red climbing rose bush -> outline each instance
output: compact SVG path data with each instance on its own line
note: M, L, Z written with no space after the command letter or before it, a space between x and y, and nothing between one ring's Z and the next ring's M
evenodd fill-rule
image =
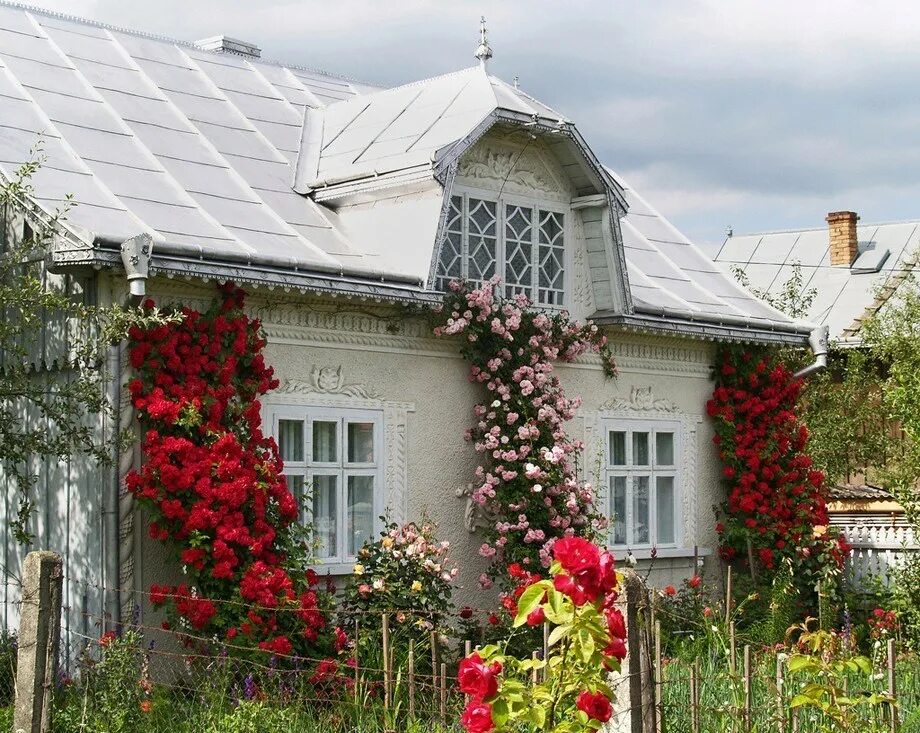
M262 434L259 397L279 385L261 353L266 343L259 322L243 313L244 292L230 283L220 288L220 298L205 314L183 307L180 322L131 331L129 359L137 375L127 386L143 430L143 467L127 475L126 486L150 515L149 535L169 547L181 564L186 581L176 586L152 586L149 597L154 606L165 608L174 629L189 638L213 638L227 642L231 649L256 649L282 656L313 654L326 643L327 620L315 573L306 569L307 546L298 523L299 508L282 475L282 464L274 440Z
M475 423L466 435L483 459L475 471L478 483L471 496L490 521L479 553L492 561L489 573L479 579L484 588L500 577L506 588L516 584L504 572L509 565L533 572L549 567L554 541L570 535L588 535L604 522L595 510L593 487L577 479L576 460L584 445L568 437L563 424L572 418L582 401L567 396L554 370L554 361L570 362L586 352L600 353L607 376L615 375L615 365L605 337L594 324L572 322L566 312L550 312L534 309L524 294L506 300L494 294L499 282L495 277L477 288L454 281L439 311L439 323L434 330L437 336L459 336L463 338L461 352L470 364L469 380L484 386L489 398L474 407Z
M600 729L613 715L613 693L608 680L610 671L619 671L621 661L626 657L626 623L616 603L621 582L610 553L579 537L563 537L553 544L550 578L531 583L519 598L514 627L549 622L550 629L547 659L519 659L502 651L507 645L488 645L460 661L457 678L458 686L469 698L460 722L469 733L536 732L575 733Z
M727 561L751 562L771 574L785 557L791 558L796 566L814 570L842 565L847 550L844 539L829 530L823 473L814 469L807 451L808 430L796 415L796 406L803 384L789 369L766 354L736 346L723 348L718 352L715 371L716 387L707 405L708 415L713 419L715 431L714 441L723 467L722 474L728 486L728 497L722 508L723 519L716 526L720 539L720 555Z

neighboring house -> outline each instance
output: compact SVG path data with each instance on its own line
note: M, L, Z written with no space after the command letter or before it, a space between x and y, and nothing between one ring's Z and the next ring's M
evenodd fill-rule
M861 225L855 211L830 212L826 217L827 227L727 236L714 260L728 273L741 270L752 289L777 295L793 275L796 265L801 270L804 293L813 292L814 296L805 317L809 322L828 326L831 342L840 345L858 345L860 325L865 316L873 314L904 280L915 264L920 247L920 221Z
M827 228L728 236L715 258L728 274L740 269L752 289L777 296L799 266L801 272L803 293L813 297L805 318L812 323L828 326L831 342L842 348L860 347L862 321L875 313L907 278L915 265L920 246L920 221L861 225L856 212L843 211L826 214ZM862 473L855 473L831 490L829 509L831 523L842 527L854 548L851 570L862 578L868 571L884 574L895 547L901 548L904 540L911 549L916 546L902 508L885 489L865 485Z
M712 506L720 501L720 473L705 412L715 347L723 341L804 345L810 330L749 295L596 157L571 120L487 72L488 46L482 43L477 66L387 90L263 59L253 45L220 38L197 44L171 40L0 3L0 166L7 175L23 162L41 131L47 160L36 176L25 221L34 228L71 193L76 202L48 258L49 271L64 274L100 302L121 302L128 291L119 251L121 243L144 232L155 240L147 294L161 303L207 308L217 281L235 280L249 291L248 307L263 320L280 388L264 400L265 427L285 445L286 474L314 486L313 520L321 529L320 570L348 572L356 545L374 536L383 512L398 522L426 514L437 522L462 570L460 593L475 603L475 579L483 569L468 492L477 456L462 436L481 391L470 383L455 341L433 338L427 318L407 315L403 304L434 305L450 278L484 279L498 273L507 292L525 291L544 309L568 308L576 319L592 318L608 331L621 374L605 381L599 358L583 358L558 370L567 388L585 401L570 430L588 443L584 465L597 482L602 510L617 515L610 540L621 559L629 548L643 565L654 559L653 582L675 582L693 572L694 550L709 556L716 542ZM126 472L142 458L134 452L119 456L118 475L105 476L81 459L37 468L43 488L34 528L37 545L65 553L67 634L105 613L130 615L130 594L101 593L99 587L141 589L176 576L119 483ZM7 577L16 578L24 550L2 529ZM115 396L129 375L123 368L109 374ZM651 453L611 450L610 446L657 445ZM134 421L122 389L122 426ZM4 600L17 597L8 580ZM360 462L347 447L361 446Z
M889 571L904 557L904 553L918 550L917 538L901 506L888 491L876 486L862 484L841 486L831 488L828 505L830 523L844 531L852 548L847 569L848 576L856 586L863 586L862 581L870 575L887 581Z

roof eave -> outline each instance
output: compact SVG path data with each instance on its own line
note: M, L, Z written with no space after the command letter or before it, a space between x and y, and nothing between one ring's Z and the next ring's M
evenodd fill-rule
M807 346L810 330L806 331L807 326L795 324L788 329L750 323L746 325L718 320L712 317L695 319L638 313L628 314L618 314L606 312L598 312L591 318L596 324L618 327L625 330L674 335L684 337L716 341L751 343L779 346Z

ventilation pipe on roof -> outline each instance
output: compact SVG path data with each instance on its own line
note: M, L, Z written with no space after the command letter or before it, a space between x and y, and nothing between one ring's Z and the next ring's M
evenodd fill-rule
M826 324L813 329L809 337L809 345L815 357L815 361L808 366L793 374L795 378L804 378L824 369L827 365L828 355L829 333L829 328Z

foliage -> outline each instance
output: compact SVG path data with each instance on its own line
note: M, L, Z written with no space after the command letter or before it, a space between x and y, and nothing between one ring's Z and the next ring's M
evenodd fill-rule
M152 687L141 648L142 634L134 629L125 631L120 637L109 631L100 639L98 659L93 659L88 650L81 661L79 681L75 688L76 696L81 704L56 714L55 729L86 731L90 733L126 733L142 729L142 720L151 707L150 694Z
M18 640L16 635L3 631L0 635L0 707L11 703L14 699L18 656Z
M232 642L238 651L254 648L286 658L296 655L316 657L317 647L328 648L326 616L315 573L307 569L310 550L299 527L299 506L286 484L276 443L262 434L259 396L278 385L271 368L264 363L261 324L244 314L244 292L230 284L221 287L221 296L205 314L183 307L180 322L148 329L131 328L130 360L138 375L128 386L145 433L143 447L146 459L141 469L128 475L127 486L150 516L149 535L173 549L189 582L176 586L152 586L151 603L166 607L180 632L202 639L213 636Z
M34 194L30 182L45 160L39 146L9 180L0 180L0 313L4 314L0 322L0 463L11 487L17 488L17 510L11 525L19 542L31 542L30 519L35 509L33 494L38 468L42 461L64 461L77 454L86 455L99 465L109 465L112 447L121 436L100 434L99 421L87 420L87 415L111 416L112 408L105 393L106 355L111 345L122 340L130 326L159 324L167 320L158 311L118 306L103 307L94 303L89 288L77 277L51 275L46 268L68 208L58 211L43 226L19 218ZM36 415L36 419L23 419L24 414ZM47 340L41 335L48 328Z
M506 653L500 645L490 645L462 660L458 672L458 687L470 698L461 720L468 733L487 733L491 731L552 731L556 733L597 730L611 718L613 692L609 686L608 672L620 669L620 662L625 656L625 622L615 603L620 579L614 569L612 556L580 537L565 537L553 545L552 579L539 580L530 585L520 597L514 626L551 624L547 659L519 659Z
M910 648L915 651L920 651L920 552L907 553L903 562L896 568L890 587L890 607L896 614L900 621L902 640Z
M475 405L476 424L466 434L484 460L475 473L481 484L473 491L473 498L491 519L480 553L493 561L488 575L480 579L486 588L510 563L517 563L532 571L549 566L553 541L570 533L588 534L602 521L593 506L593 487L577 480L575 459L583 446L567 437L563 423L572 418L581 401L567 397L558 378L552 373L554 360L571 361L587 351L600 352L607 375L614 375L614 364L605 337L594 325L573 323L566 312L553 313L531 309L529 300L521 294L507 301L493 294L499 280L493 279L474 289L464 283L452 282L440 315L440 323L434 330L437 336L463 335L461 353L470 363L470 380L488 389L489 402Z
M791 631L798 633L797 646L801 651L792 655L788 661L789 679L800 686L789 704L791 709L803 707L818 709L821 714L821 732L856 730L861 719L859 708L886 705L891 701L891 697L878 693L863 694L857 691L851 694L847 689L846 680L850 674L857 673L867 678L872 676L872 662L864 656L838 653L836 635L824 630L811 630L810 619ZM863 727L858 729L871 733L872 729ZM880 732L886 729L879 727L873 730Z
M791 265L791 273L789 279L783 283L778 292L774 293L751 285L748 275L740 265L734 265L730 268L737 281L754 295L794 319L805 319L818 293L816 288L805 288L802 267L800 261L794 261Z
M796 402L802 387L802 380L793 378L789 369L768 354L730 345L719 350L716 363L716 387L706 409L715 427L714 442L723 465L723 476L728 486L728 497L722 508L724 519L717 526L721 544L719 552L724 560L756 565L751 573L759 568L771 577L782 558L790 558L796 567L808 571L800 580L813 585L826 573L841 568L846 549L843 539L827 530L828 519L824 494L824 475L815 469L807 452L808 430L796 415Z

